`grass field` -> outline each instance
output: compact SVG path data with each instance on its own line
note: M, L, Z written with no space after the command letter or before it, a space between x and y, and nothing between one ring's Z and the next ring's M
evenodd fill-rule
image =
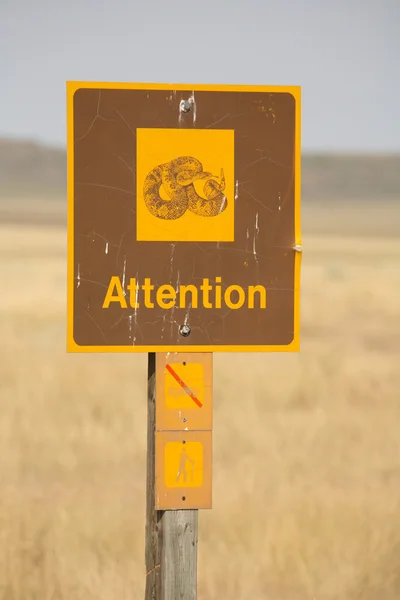
M399 600L400 592L400 249L398 207L382 205L363 221L356 206L322 212L310 208L305 211L302 280L302 347L299 355L215 355L214 507L200 513L198 600ZM143 597L145 575L144 560L146 411L146 357L142 355L66 355L65 346L66 233L63 227L16 224L0 227L0 336L0 600L135 600Z

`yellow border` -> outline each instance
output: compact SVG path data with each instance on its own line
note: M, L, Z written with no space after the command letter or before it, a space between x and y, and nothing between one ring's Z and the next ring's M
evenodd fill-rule
M67 351L76 353L99 352L126 353L175 351L176 352L298 352L300 348L300 288L302 253L294 250L295 254L294 295L294 339L289 345L248 345L242 346L220 345L216 346L210 345L193 346L185 345L131 346L80 346L73 340L74 254L74 154L73 121L73 95L80 88L90 89L165 90L165 91L180 90L188 91L249 92L289 93L294 96L296 103L295 160L295 245L302 246L300 209L301 201L301 86L267 86L200 84L179 84L108 82L90 82L68 81L67 86L67 176L68 198L68 257L67 276L68 280L67 293Z

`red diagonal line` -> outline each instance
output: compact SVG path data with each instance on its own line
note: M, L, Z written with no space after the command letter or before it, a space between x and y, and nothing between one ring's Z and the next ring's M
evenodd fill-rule
M169 363L168 365L167 363L166 368L168 371L174 378L177 382L197 405L200 409L202 406L202 404L189 388L188 388L184 382L179 376L172 368Z

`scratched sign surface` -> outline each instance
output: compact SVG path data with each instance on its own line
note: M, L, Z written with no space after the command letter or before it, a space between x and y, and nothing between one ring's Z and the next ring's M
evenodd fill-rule
M227 351L297 351L299 347L299 306L301 250L300 219L300 87L285 87L128 84L71 82L67 83L68 146L68 249L68 350L73 352L92 351L169 351L204 352Z

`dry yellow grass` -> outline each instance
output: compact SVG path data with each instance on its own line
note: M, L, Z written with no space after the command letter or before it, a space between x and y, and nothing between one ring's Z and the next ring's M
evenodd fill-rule
M332 230L327 238L306 234L302 278L302 347L300 355L215 355L214 508L200 513L199 566L199 600L397 600L400 596L400 268L400 242L394 238L341 237ZM65 351L65 233L63 229L18 227L0 228L0 336L0 600L135 600L144 597L145 454L146 448L146 357L142 355L67 355Z

